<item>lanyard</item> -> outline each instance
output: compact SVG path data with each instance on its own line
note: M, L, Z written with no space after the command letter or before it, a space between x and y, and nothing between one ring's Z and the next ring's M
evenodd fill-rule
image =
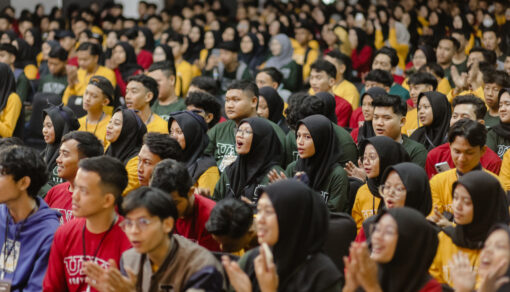
M6 250L7 248L6 243L7 245L8 232L9 214L8 210L6 213L4 241L3 249L2 252L4 257L3 260L3 266L1 272L1 279L4 279L6 268L7 261L14 249L17 241L19 238L24 225L28 219L37 209L37 204L30 212L26 218L21 222L20 228L16 228L15 235L12 243L8 251Z
M95 251L93 256L92 261L95 261L97 254L103 242L107 236L110 231L111 231L117 220L117 215L116 215L109 228L103 236L100 241L98 246ZM86 222L82 230L82 236L83 252L83 256L84 260L86 259L86 255L87 255L86 251L85 236Z

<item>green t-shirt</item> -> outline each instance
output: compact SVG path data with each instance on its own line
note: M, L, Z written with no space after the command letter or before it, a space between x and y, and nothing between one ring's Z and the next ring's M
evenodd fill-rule
M510 139L500 136L492 129L488 131L486 142L486 145L492 150L502 159L507 150L510 148Z
M68 84L66 75L60 76L55 76L51 74L46 74L48 75L43 76L39 81L37 92L48 93L53 93L58 95L62 95L66 88Z
M232 120L230 120L216 125L208 131L209 143L204 152L205 154L214 156L220 172L223 172L226 166L227 166L234 162L237 157L237 154L235 148L235 135L236 123ZM272 122L268 121L275 131L282 145L282 164L285 165L285 150L286 152L285 143L285 134L279 126Z
M16 82L16 92L19 96L21 100L22 104L27 99L30 94L31 90L31 86L29 81L27 77L26 77L24 73L21 73L18 77L17 81Z
M161 117L165 120L168 121L171 114L175 112L186 110L186 106L185 101L184 99L179 97L176 101L168 105L160 105L158 100L155 101L151 108L153 112L160 116Z
M484 117L485 125L487 129L489 129L498 124L499 124L500 121L499 116L493 116L488 113L490 112L487 112Z
M343 128L337 125L333 124L333 128L338 139L341 153L339 162L343 167L349 161L350 161L357 165L357 161L358 151L356 145L353 140L349 133ZM286 166L293 162L297 160L298 156L296 141L295 131L290 130L287 135L285 144L286 146Z
M409 91L407 90L399 84L398 83L394 83L390 89L389 92L389 94L396 95L400 97L401 97L402 100L407 101L410 97Z
M405 135L402 135L402 145L410 157L411 161L411 162L415 163L424 168L425 168L426 161L428 152L424 145L421 144L409 138Z

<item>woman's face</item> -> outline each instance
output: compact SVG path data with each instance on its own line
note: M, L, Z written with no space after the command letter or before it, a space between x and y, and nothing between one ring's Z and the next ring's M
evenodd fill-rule
M118 140L119 137L122 129L123 123L123 116L121 111L118 111L113 115L108 124L106 130L106 140L112 143Z
M236 152L240 155L244 155L249 153L250 151L253 138L253 132L251 127L250 124L245 122L240 125L236 132Z
M462 21L462 17L461 19L460 15L458 15L454 17L453 21L453 25L454 29L462 29L463 24Z
M142 31L138 31L138 35L135 41L137 48L143 48L146 44L146 38L143 32Z
M363 159L363 167L366 173L368 178L374 178L378 177L380 172L379 167L380 160L377 152L375 148L372 144L367 144L367 145L364 152Z
M315 153L316 152L314 142L312 136L307 127L303 124L301 124L298 129L298 130L296 134L296 142L297 146L298 154L301 159L304 159L312 157Z
M204 38L204 45L206 49L213 49L215 45L215 41L214 37L213 32L209 31L205 33Z
M269 117L269 109L266 101L264 97L263 96L259 96L259 101L257 109L257 115L260 117L268 119Z
M115 47L112 52L112 58L115 62L118 65L123 64L126 60L126 52L125 52L123 47L119 45Z
M429 26L433 26L438 24L439 18L438 19L438 14L434 11L435 12L431 12L429 16Z
M222 38L224 42L230 41L234 41L235 35L235 30L231 27L227 27L224 31L222 35Z
M362 111L364 118L365 121L370 121L373 119L373 115L374 109L372 105L372 101L373 101L372 97L368 95L367 95L363 98L362 107Z
M181 30L181 34L187 36L185 35L189 35L191 30L191 21L188 19L184 19L182 23Z
M186 143L184 134L181 128L177 122L176 120L173 120L171 124L170 135L170 137L174 138L179 144L182 150L185 150L186 146Z
M418 116L421 123L425 126L429 126L432 124L433 120L433 111L430 103L427 97L423 96L420 100L418 106Z
M379 20L383 24L387 22L388 18L387 17L387 13L384 11L382 10L378 12Z
M153 58L154 62L166 61L166 55L163 48L159 46L157 47L156 47L154 51Z
M384 200L386 208L399 208L405 206L406 196L406 188L399 175L396 171L392 170L387 177L385 182L381 187L380 193Z
M252 52L254 44L253 43L251 39L248 35L246 35L241 39L240 48L242 53L247 54L251 52Z
M502 94L502 95L499 102L499 110L498 110L500 118L503 123L510 123L510 93L506 92Z
M358 44L358 37L356 31L354 29L350 29L349 32L348 38L352 48L356 48Z
M415 51L412 61L415 68L418 69L425 65L427 62L426 56L422 50L419 49Z
M270 50L273 56L277 56L281 54L282 46L278 40L276 39L272 39L269 44Z
M257 214L256 221L257 235L259 244L265 243L270 246L274 246L278 241L279 233L278 218L271 201L265 191L260 198L257 204Z
M28 29L25 33L25 34L24 38L27 43L31 46L34 46L34 37L31 31L29 30Z
M397 223L393 217L389 214L385 214L375 225L371 233L372 249L371 256L370 254L371 259L378 263L387 263L391 261L395 253L396 248L398 240L398 228Z
M465 225L471 223L473 220L474 209L471 197L467 189L462 185L458 184L455 189L453 195L453 210L455 223L459 225Z
M201 36L201 34L200 30L197 26L193 26L190 31L189 36L191 42L195 43L199 41Z
M42 133L46 144L53 144L55 141L55 132L53 124L49 115L46 115L43 122L43 126Z
M507 271L508 267L508 263L510 260L510 242L508 234L504 229L500 229L491 233L485 242L482 250L480 256L480 262L478 270L478 275L482 278L487 275L490 270L502 264L503 261L507 261L506 267L504 267L503 271Z
M270 23L268 30L269 34L272 36L274 36L280 33L280 23L278 21L274 20L274 21Z
M108 33L107 37L106 44L108 48L113 48L118 41L117 34L113 31L109 33Z

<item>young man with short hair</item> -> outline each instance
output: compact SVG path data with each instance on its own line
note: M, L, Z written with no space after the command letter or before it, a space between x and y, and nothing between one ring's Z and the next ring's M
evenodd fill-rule
M482 29L482 37L481 39L483 47L490 51L496 52L497 62L497 70L504 70L504 64L505 56L500 48L500 44L502 40L501 33L497 29L497 26Z
M421 93L431 91L436 91L438 83L436 78L432 74L425 72L418 72L413 74L409 78L408 82L410 89L409 90L413 108L407 112L405 125L402 128L402 133L410 136L417 128L421 126L418 120L418 116L417 109L418 98Z
M330 62L323 59L319 59L311 65L310 84L312 90L316 93L323 92L332 93L332 89L335 83L337 74L336 67ZM335 113L337 117L337 125L344 127L348 126L349 119L352 113L352 107L348 101L341 97L333 94L335 98L336 105L335 108Z
M51 209L42 199L37 197L38 192L48 179L48 175L44 161L36 151L28 147L22 146L6 146L0 152L0 187L2 191L0 195L0 230L1 256L0 267L2 282L10 284L6 291L41 291L43 279L46 272L50 251L55 231L58 227L60 214L56 211Z
M26 100L29 95L31 91L31 86L28 79L25 74L22 68L15 68L14 64L15 64L18 54L18 49L11 44L5 43L0 44L0 62L7 64L11 69L13 71L16 82L16 91L22 103Z
M402 83L403 79L402 77L395 75L399 61L399 59L396 50L393 48L388 47L384 47L375 52L374 57L372 64L371 70L375 70L378 69L386 71L392 75L392 83L390 86L389 94L397 95L401 97L406 102L410 97L408 91L399 84ZM366 88L360 92L363 94L365 90L369 90Z
M257 73L255 79L257 85L259 89L266 86L269 86L276 90L282 99L286 102L292 93L288 90L283 87L283 75L280 71L273 67L264 68Z
M112 266L106 269L95 263L90 262L86 263L84 271L93 287L101 291L133 292L138 291L189 291L193 290L202 291L224 291L224 278L221 265L210 252L187 239L173 234L178 218L178 212L176 206L169 195L156 188L142 187L127 195L122 206L126 214L126 218L122 224L123 229L134 247L122 255L120 270Z
M219 245L207 231L205 225L209 217L212 210L216 203L211 199L196 193L186 166L172 159L165 159L158 164L154 169L151 181L150 186L160 189L171 196L176 205L179 218L175 224L175 232L195 242L211 251L219 251Z
M145 135L143 140L143 144L138 155L139 159L138 166L138 179L141 186L148 186L155 166L162 160L169 158L180 161L184 156L183 152L178 142L167 134L156 133L152 132Z
M50 207L59 211L62 215L60 222L63 224L73 219L72 208L72 196L74 189L74 182L78 168L79 161L85 158L94 157L103 155L104 151L101 141L95 136L89 132L73 131L63 136L59 151L59 155L56 160L58 176L67 181L51 188L48 192L44 199Z
M487 106L488 110L484 117L485 125L488 129L500 123L499 114L499 94L501 89L510 87L510 79L507 73L503 71L490 70L483 74L483 83L484 81L483 89L485 102Z
M58 95L62 95L68 84L67 81L66 66L67 62L68 54L62 47L58 46L51 49L49 53L47 62L49 73L43 76L39 79L39 83L38 87L37 92L48 93L53 93Z
M335 65L337 72L335 84L333 87L332 91L336 96L340 96L350 103L354 111L358 108L360 101L360 95L358 90L355 85L345 78L346 75L351 73L351 61L349 57L343 54L338 50L333 50L328 53L324 56L324 60L328 61Z
M193 78L190 84L190 86L188 90L188 97L191 92L205 92L215 96L217 95L218 88L217 83L212 77L206 76L198 76Z
M78 218L63 225L56 231L53 244L51 248L49 263L43 286L43 291L85 291L89 288L85 280L86 276L82 269L86 262L94 262L105 268L113 264L118 266L122 253L130 248L131 244L119 225L123 220L115 211L127 182L127 173L123 164L117 159L106 156L87 158L80 161L78 170L75 178L72 199L72 215Z
M175 80L176 82L175 66L171 63L167 61L153 63L148 70L147 76L152 77L158 84L158 91L159 93L151 108L154 113L158 115L167 122L172 112L186 110L185 99L175 95Z
M158 97L159 92L158 87L158 83L153 78L142 74L129 77L127 82L125 99L127 108L137 111L137 114L145 124L147 128L147 132L151 132L168 133L167 121L152 111L151 106Z
M176 76L180 81L180 85L176 83L179 86L176 86L175 91L176 96L186 96L190 85L191 80L196 76L200 75L200 70L195 66L184 60L183 56L189 46L184 41L183 36L176 32L170 32L167 41L167 45L171 47L174 59L174 62L176 70Z
M258 95L259 93L258 88L254 82L248 81L235 81L229 87L226 93L225 110L226 115L230 120L216 125L208 131L209 143L204 153L215 157L220 173L237 158L237 154L235 150L235 129L243 119L257 116ZM285 143L285 134L279 126L268 120L279 138L283 150ZM286 156L282 153L282 158Z
M453 38L455 38L459 43L459 48L455 53L452 59L452 63L456 66L459 72L464 72L467 68L467 56L468 52L466 51L466 47L468 44L470 38L470 34L469 30L453 29L451 34Z
M314 30L313 26L309 21L305 20L301 20L296 23L297 26L294 28L295 36L295 42L292 43L294 49L293 52L293 58L296 62L296 63L302 67L302 79L305 84L310 76L311 72L311 65L319 58L320 54L318 42L314 40Z
M221 105L214 96L206 92L200 91L196 91L194 92L189 92L188 96L185 100L186 105L186 109L194 112L203 117L209 128L210 129L218 123L222 117L221 114Z
M364 92L363 90L362 94L368 90L373 87L378 87L382 88L387 92L389 92L393 81L391 74L387 71L379 69L377 69L370 71L365 77Z
M450 129L458 121L462 119L470 119L479 123L483 124L487 109L484 102L479 98L473 95L461 95L453 99L452 106L452 116L450 122ZM428 154L427 157L425 169L430 179L439 172L450 168L455 168L455 164L453 162L449 143L444 143L431 150ZM502 163L498 155L493 151L487 147L480 160L482 167L496 174L499 174Z

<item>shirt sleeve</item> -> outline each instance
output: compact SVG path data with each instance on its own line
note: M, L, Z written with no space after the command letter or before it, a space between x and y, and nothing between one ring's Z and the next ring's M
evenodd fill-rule
M211 195L213 194L216 185L219 180L220 176L217 166L212 166L203 173L198 179L197 183L199 188L201 188L208 189Z
M46 275L44 276L43 287L43 291L67 291L67 290L64 261L63 260L63 255L61 254L62 248L60 245L61 240L59 230L57 230L49 255L49 261L46 256L45 267L47 266ZM40 291L41 289L37 290Z
M20 100L17 94L11 93L8 98L7 103L5 107L2 111L0 115L0 136L5 137L12 137L18 120L21 112L22 105Z

